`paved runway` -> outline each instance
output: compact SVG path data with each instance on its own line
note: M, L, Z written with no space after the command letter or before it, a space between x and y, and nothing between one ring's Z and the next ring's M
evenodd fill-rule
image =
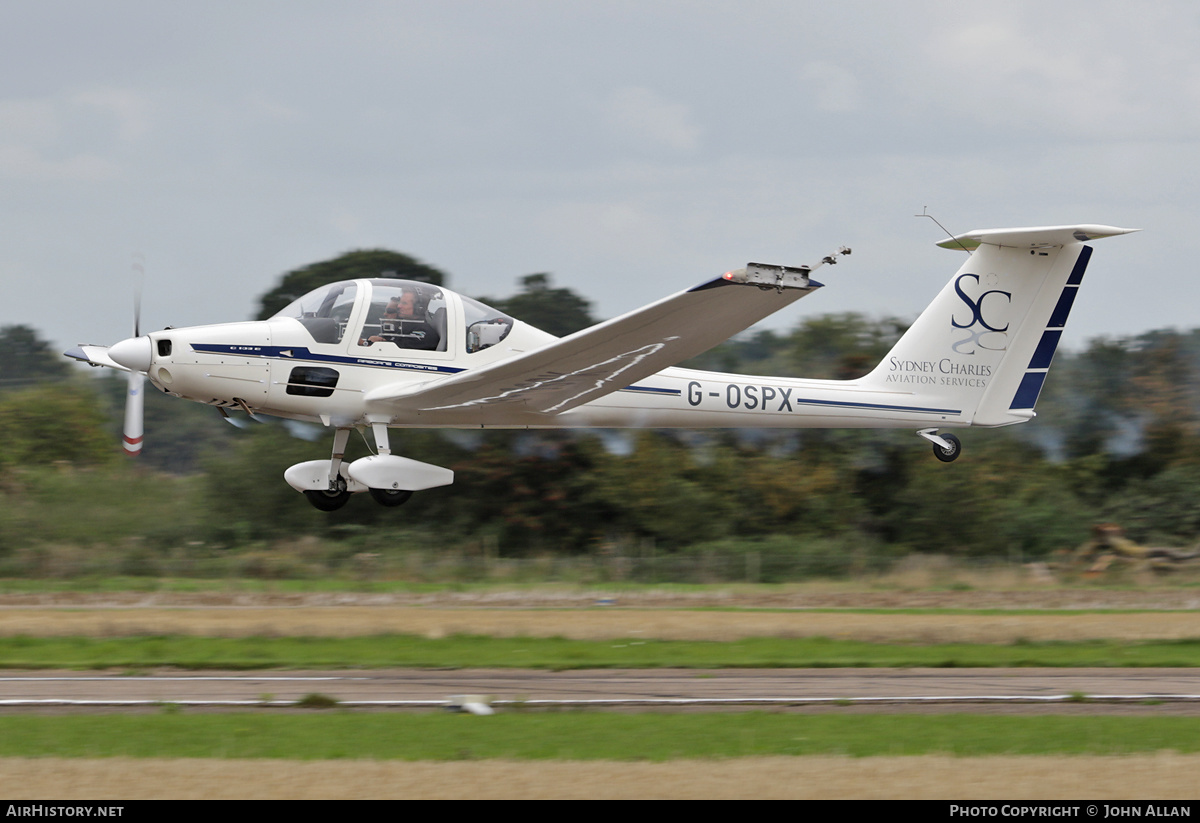
M417 669L226 672L162 672L139 677L68 671L0 671L0 707L82 704L129 705L147 701L224 705L293 701L316 691L353 705L435 705L455 694L484 694L499 702L520 701L535 705L543 701L563 703L688 704L714 705L769 703L779 704L859 701L872 703L1047 702L1078 695L1134 701L1150 698L1195 702L1200 708L1200 669L873 669L711 670L673 669L545 671L535 670L425 670Z

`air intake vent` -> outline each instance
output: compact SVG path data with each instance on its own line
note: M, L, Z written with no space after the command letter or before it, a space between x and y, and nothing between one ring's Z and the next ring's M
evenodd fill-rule
M332 395L339 378L339 372L333 369L321 367L296 367L291 371L286 390L286 394L293 395L315 397L328 397Z

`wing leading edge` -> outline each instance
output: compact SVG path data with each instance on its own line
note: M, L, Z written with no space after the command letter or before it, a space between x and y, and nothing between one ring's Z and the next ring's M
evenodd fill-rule
M525 411L550 415L560 413L621 389L710 348L822 286L807 277L808 269L790 269L752 265L571 335L546 346L488 366L416 385L409 383L381 387L366 394L367 404L380 403L397 412L464 411L474 407L517 404ZM775 279L764 279L763 271L779 270Z

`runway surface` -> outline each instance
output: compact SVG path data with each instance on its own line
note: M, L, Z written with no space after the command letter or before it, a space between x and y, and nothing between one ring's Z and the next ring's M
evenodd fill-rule
M65 671L0 671L0 708L88 705L126 706L159 702L218 706L287 704L313 692L328 695L345 704L405 707L444 705L452 695L487 695L497 706L518 702L530 705L692 705L696 707L763 704L790 705L855 702L892 704L1033 703L1080 700L1187 702L1200 709L1200 669L875 669L711 670L675 669L545 671L535 670L428 670L416 669L226 672L160 672L143 676Z

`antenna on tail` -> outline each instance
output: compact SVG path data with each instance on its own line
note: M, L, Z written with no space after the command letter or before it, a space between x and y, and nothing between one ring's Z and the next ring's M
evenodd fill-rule
M927 206L925 206L922 213L914 216L915 217L926 217L930 219L944 231L950 238L956 242L959 247L970 255L971 254L971 250L957 240L953 234L947 229L932 215L927 212Z

